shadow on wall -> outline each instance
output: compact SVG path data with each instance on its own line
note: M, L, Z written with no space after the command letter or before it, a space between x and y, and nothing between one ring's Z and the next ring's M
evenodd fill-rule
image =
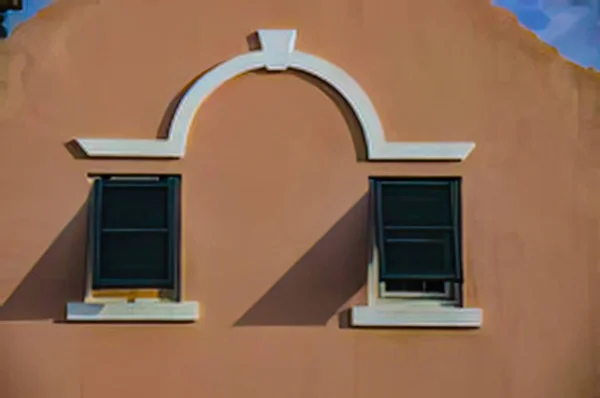
M156 137L160 139L168 139L170 126L173 118L180 103L185 95L197 81L204 77L208 73L220 65L217 63L212 66L204 71L189 82L185 85L169 103L161 121L158 130Z
M87 231L87 202L79 210L76 214L37 262L15 290L8 298L0 308L0 321L45 320L64 321L66 302L71 301L80 301L84 295L85 261L85 255Z
M235 322L235 326L255 326L268 325L295 326L324 325L333 317L341 312L349 301L365 284L368 258L367 235L368 209L368 195L365 194L309 251L298 260L280 280L239 319ZM87 202L79 210L0 308L0 321L51 320L64 321L66 303L70 301L80 301L84 294L86 241L87 237Z
M294 264L282 278L268 291L240 318L235 322L234 326L301 326L324 325L334 316L341 313L350 300L364 285L366 281L368 257L368 247L366 243L368 236L368 195L365 194L307 253Z
M364 133L355 113L346 101L337 91L327 84L315 77L301 71L289 70L286 73L297 77L317 87L334 103L343 116L353 141L357 161L367 161L367 151Z
M367 161L367 154L366 145L363 132L360 123L351 107L343 97L332 87L323 81L307 73L292 69L279 72L267 71L263 69L252 73L265 74L282 73L296 77L316 87L324 93L336 106L344 118L344 119L352 137L357 161ZM246 36L246 40L250 51L257 51L261 49L261 45L259 39L258 32L254 32Z

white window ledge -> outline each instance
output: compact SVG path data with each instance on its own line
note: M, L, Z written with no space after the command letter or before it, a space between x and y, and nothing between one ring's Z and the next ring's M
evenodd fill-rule
M73 302L67 303L67 321L72 322L193 322L199 319L199 304L193 301L181 302L157 302L159 301L147 302L141 301L139 302L130 302L94 303Z
M483 311L478 308L413 308L401 306L392 306L386 305L378 306L356 306L351 309L351 325L354 327L408 327L431 328L478 328L482 326Z

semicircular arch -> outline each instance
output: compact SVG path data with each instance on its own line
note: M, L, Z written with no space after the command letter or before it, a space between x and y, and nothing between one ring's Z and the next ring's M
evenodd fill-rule
M217 89L228 81L252 71L263 69L269 71L296 70L315 77L334 89L346 102L356 117L362 132L366 149L366 160L462 160L473 150L474 142L419 142L411 143L386 141L382 124L370 98L357 82L346 72L336 65L314 55L295 50L296 30L259 30L258 34L261 44L261 50L239 55L217 66L206 73L193 83L183 96L176 109L170 124L166 139L77 139L78 143L89 157L117 157L124 158L141 157L164 158L179 158L184 157L189 134L195 116L206 99Z

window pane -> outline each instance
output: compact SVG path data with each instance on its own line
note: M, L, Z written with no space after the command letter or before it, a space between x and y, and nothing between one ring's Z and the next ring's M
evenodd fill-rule
M103 233L101 246L100 277L106 279L136 280L141 279L167 279L169 275L168 269L169 265L168 256L168 234L159 232L140 232L136 233Z
M382 266L382 278L408 278L422 276L436 276L450 278L456 275L454 251L451 232L445 231L429 231L425 232L405 231L401 233L396 232L393 239L386 239L383 246L385 256Z
M383 224L386 226L394 225L409 226L448 226L452 225L451 192L449 183L442 183L421 185L411 184L383 183L381 187L381 196Z
M408 280L386 280L386 290L396 292L435 293L445 293L445 282L439 281Z
M114 186L106 185L103 190L102 221L102 228L167 228L167 209L168 191L166 187L148 187Z
M436 293L445 293L446 290L445 287L446 282L436 281L427 281L429 282L424 282L425 286L424 285L425 291L425 292Z

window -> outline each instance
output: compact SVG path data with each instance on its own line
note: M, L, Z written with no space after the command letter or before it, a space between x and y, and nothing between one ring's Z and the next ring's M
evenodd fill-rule
M66 319L71 322L193 322L199 319L199 302L183 300L180 250L181 220L180 193L181 180L179 176L139 176L94 176L92 191L89 202L88 265L86 292L83 302L67 302Z
M367 270L367 304L353 306L349 312L349 325L353 327L378 328L384 327L401 328L480 328L483 322L483 312L481 308L466 305L463 286L461 178L407 178L371 177L370 182L370 239L371 253Z
M90 207L88 250L88 257L90 265L92 290L121 289L160 289L179 292L180 248L180 178L176 176L112 176L97 178L94 182Z
M371 178L372 189L373 217L375 224L375 249L378 255L377 270L377 295L379 299L397 299L442 302L446 304L461 305L462 276L460 178Z

